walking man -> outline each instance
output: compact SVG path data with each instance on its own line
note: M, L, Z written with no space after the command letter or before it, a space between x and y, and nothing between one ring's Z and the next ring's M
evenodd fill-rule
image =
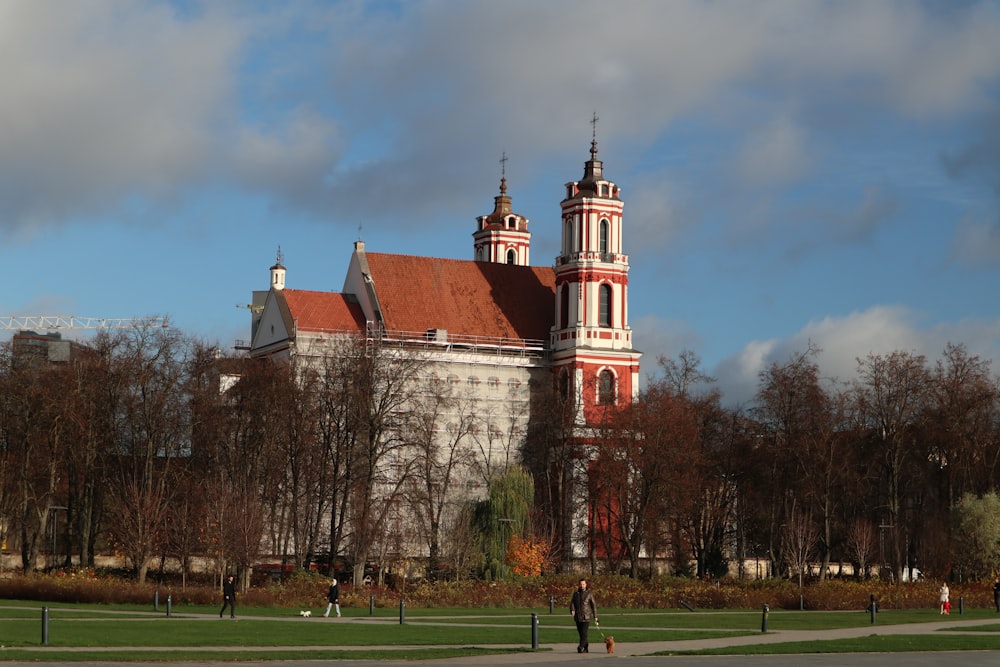
M596 603L592 591L588 589L588 584L585 579L581 579L577 590L573 595L570 608L571 614L575 620L579 636L578 653L589 653L589 645L588 638L590 620L598 621Z
M230 618L235 618L236 594L236 588L234 575L229 574L223 584L223 590L224 602L219 615L221 619L228 605L230 611Z

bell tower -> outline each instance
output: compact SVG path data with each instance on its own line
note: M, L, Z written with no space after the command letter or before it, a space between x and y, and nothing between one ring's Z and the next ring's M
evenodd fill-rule
M582 425L599 423L607 410L628 405L638 393L639 361L641 353L633 349L631 328L628 323L628 256L623 253L623 203L619 186L604 177L602 162L597 159L596 113L592 121L594 128L589 160L585 162L583 179L566 183L565 198L561 203L562 246L555 268L555 323L551 331L552 365L557 386L566 398L574 398L578 409L576 422Z
M500 160L502 167L502 175L500 185L500 194L495 198L495 207L491 214L477 217L477 228L473 234L474 242L474 261L492 262L524 266L529 266L530 236L528 229L528 219L512 212L511 199L507 194L507 186L505 172L507 157L505 152Z

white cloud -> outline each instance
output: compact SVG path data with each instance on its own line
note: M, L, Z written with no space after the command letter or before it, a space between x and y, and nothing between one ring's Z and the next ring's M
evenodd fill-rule
M243 181L262 192L289 190L283 179L299 177L301 183L315 183L329 168L332 148L326 143L333 134L330 121L296 111L264 128L237 113L240 65L260 25L257 21L215 11L211 4L200 13L182 17L170 4L121 2L51 3L13 0L0 6L0 57L8 64L0 97L0 196L4 204L3 226L22 233L38 226L115 211L130 197L169 198L221 184Z
M385 7L348 2L271 8L259 5L205 3L183 16L173 5L122 2L54 3L11 0L0 6L0 57L10 64L0 96L0 196L8 213L1 224L16 228L101 212L132 196L170 196L224 184L246 188L313 212L318 208L366 219L438 208L472 191L482 177L467 166L478 156L506 151L527 169L549 169L554 154L579 156L586 148L587 119L597 110L602 151L636 154L658 141L679 122L695 120L741 136L752 128L737 163L750 184L773 187L788 183L813 164L816 128L849 124L854 110L872 108L917 118L938 117L981 106L1000 69L1000 17L988 2L938 16L911 2L805 3L787 0L747 3L633 1L611 7L599 1L472 3L432 2ZM279 110L262 119L255 117L246 100L264 100Z
M921 328L913 313L902 307L877 306L842 317L829 317L808 324L799 331L786 338L750 342L739 352L724 360L713 370L727 403L745 404L751 401L757 387L759 374L774 363L783 364L796 354L804 352L812 345L822 350L816 359L822 376L830 381L849 382L856 377L857 361L871 354L886 355L895 351L901 351L924 355L930 363L937 359L948 343L964 344L970 354L994 360L994 372L1000 371L1000 320L947 322Z

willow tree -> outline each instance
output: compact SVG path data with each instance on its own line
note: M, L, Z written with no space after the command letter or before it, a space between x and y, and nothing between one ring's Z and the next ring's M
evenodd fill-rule
M504 474L489 481L488 499L477 503L472 521L478 535L480 547L485 557L485 577L491 580L503 580L511 577L513 571L506 562L506 556L512 535L523 537L530 532L531 525L530 521L534 498L534 485L530 474L521 467L512 467Z

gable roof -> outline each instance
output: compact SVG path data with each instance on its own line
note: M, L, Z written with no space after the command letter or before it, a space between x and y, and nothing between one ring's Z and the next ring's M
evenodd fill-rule
M367 252L366 257L387 330L421 332L431 329L445 329L451 334L489 337L546 340L554 323L555 273L551 267L532 267L483 262Z
M286 303L288 313L296 331L364 331L366 319L359 304L349 295L338 293L288 289L277 292Z

